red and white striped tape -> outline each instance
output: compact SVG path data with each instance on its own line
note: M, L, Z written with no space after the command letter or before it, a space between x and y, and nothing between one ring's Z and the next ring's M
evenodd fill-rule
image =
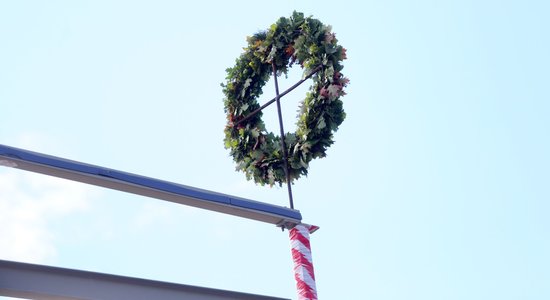
M317 295L311 251L309 235L320 227L304 224L299 224L289 230L292 256L294 264L294 271L298 294L298 300L318 300Z

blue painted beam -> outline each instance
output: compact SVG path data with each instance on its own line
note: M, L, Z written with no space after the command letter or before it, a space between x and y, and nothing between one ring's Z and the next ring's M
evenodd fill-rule
M3 145L0 145L0 165L11 167L95 185L177 203L215 211L269 223L288 228L300 223L302 218L300 212L297 210L215 192L205 190L153 178L84 163Z

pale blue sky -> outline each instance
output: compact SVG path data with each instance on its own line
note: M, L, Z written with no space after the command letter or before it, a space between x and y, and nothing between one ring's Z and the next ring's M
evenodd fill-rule
M322 226L311 238L320 299L550 299L550 203L550 114L549 3L542 1L357 1L348 4L331 1L280 1L262 4L256 1L199 1L189 5L180 1L4 1L0 5L0 143L275 204L287 206L286 189L254 186L236 171L222 140L225 121L220 84L245 45L245 38L297 10L333 26L340 44L349 50L343 73L352 80L343 99L347 118L338 131L327 158L311 162L310 175L294 185L295 203L307 222ZM284 297L296 297L288 237L273 226L141 197L27 173L14 169L0 168L0 258ZM306 86L283 101L287 130L293 130L295 110ZM269 128L275 129L273 109L265 113ZM299 73L297 69L281 86L288 86ZM268 82L266 98L272 93Z

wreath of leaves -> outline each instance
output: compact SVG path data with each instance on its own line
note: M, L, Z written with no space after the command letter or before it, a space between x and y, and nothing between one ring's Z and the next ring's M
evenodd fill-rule
M221 84L225 95L224 103L227 122L224 141L226 147L237 164L236 169L244 172L248 180L252 179L258 184L271 186L276 183L280 185L286 181L284 167L285 163L281 149L280 137L266 131L261 112L244 121L238 122L260 107L256 99L262 94L262 88L272 75L272 63L276 65L277 75L287 74L289 68L296 64L300 65L304 71L304 77L319 69L312 77L313 83L300 106L296 133L286 133L284 137L288 154L288 170L291 182L303 175L307 175L310 160L325 157L327 148L333 143L333 134L345 118L341 96L345 95L344 88L349 80L343 76L341 61L346 58L346 49L338 45L335 34L331 32L331 27L323 25L319 20L308 17L304 17L303 13L295 12L290 18L282 17L266 31L259 32L247 38L248 45L237 60L235 66L227 69L226 82Z

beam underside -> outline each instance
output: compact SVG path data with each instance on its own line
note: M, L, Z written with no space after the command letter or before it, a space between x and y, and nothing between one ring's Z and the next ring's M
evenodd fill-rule
M191 299L196 300L283 300L284 298L271 297L231 291L186 285L122 276L47 266L16 262L0 260L0 296L45 300L63 300L88 299L117 300L121 299L144 300L156 299L171 300Z

